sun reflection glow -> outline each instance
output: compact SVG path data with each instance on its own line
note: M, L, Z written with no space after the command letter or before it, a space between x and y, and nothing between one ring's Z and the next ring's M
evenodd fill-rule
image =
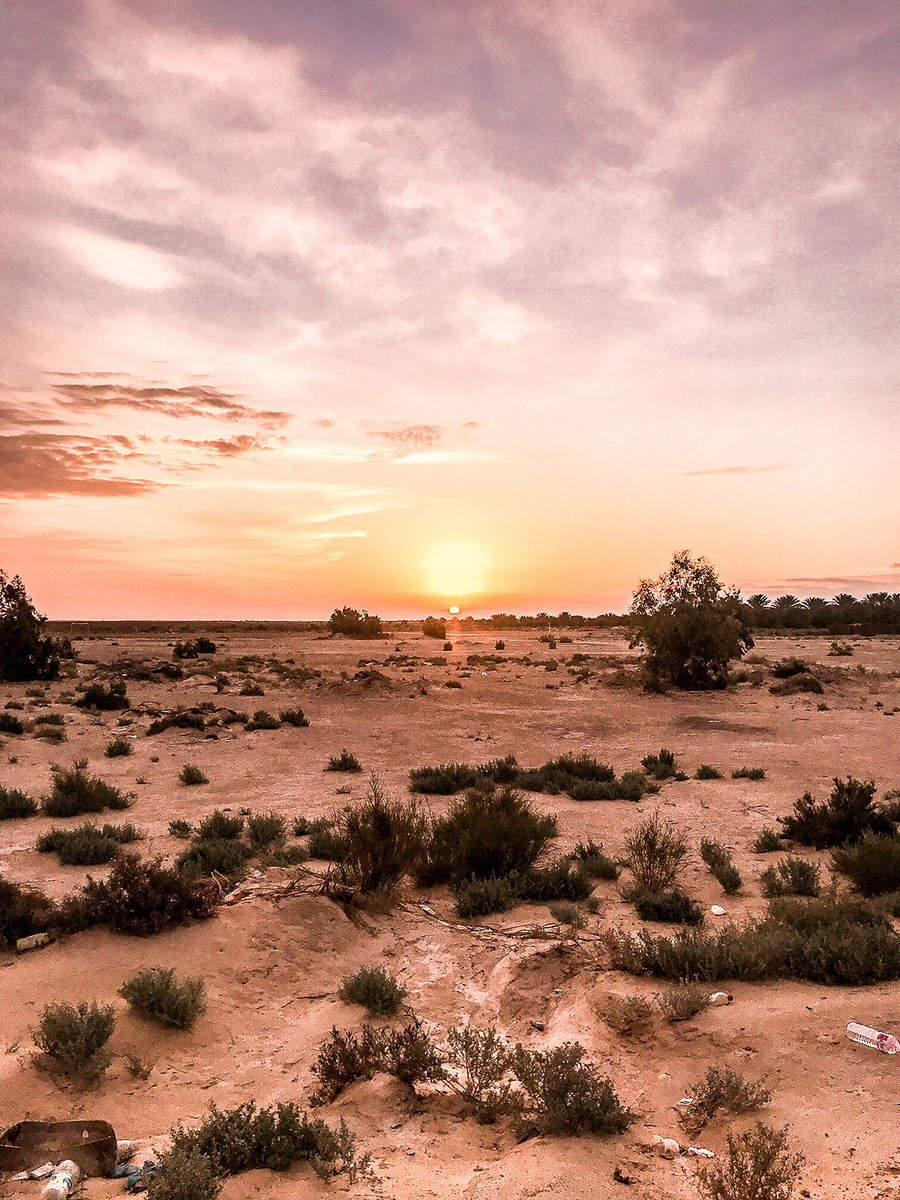
M426 583L429 591L439 596L456 598L473 595L484 590L487 558L481 547L472 542L457 541L436 544L429 550L423 561Z

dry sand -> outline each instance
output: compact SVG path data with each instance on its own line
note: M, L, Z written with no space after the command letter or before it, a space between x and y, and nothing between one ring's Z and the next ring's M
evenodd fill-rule
M792 1143L806 1155L805 1196L900 1197L900 1061L847 1042L843 1027L851 1018L900 1033L899 984L841 990L795 982L733 985L734 1003L631 1039L612 1032L594 1010L610 993L654 996L660 985L603 969L596 935L605 925L640 926L613 883L598 884L599 906L577 948L561 947L545 906L529 905L481 921L459 922L446 889L408 893L395 911L349 916L324 897L281 895L298 872L273 869L252 878L213 920L143 940L92 930L18 958L0 952L0 1123L81 1116L111 1120L120 1137L146 1139L158 1150L173 1123L200 1121L208 1104L293 1100L304 1106L314 1083L309 1068L327 1031L359 1024L362 1011L337 1000L341 978L363 964L383 964L407 984L411 1008L439 1035L463 1019L489 1024L533 1049L577 1039L612 1078L621 1098L641 1115L623 1137L516 1140L507 1126L479 1127L444 1093L415 1098L388 1077L356 1084L320 1115L345 1118L373 1159L373 1174L354 1183L319 1181L304 1164L283 1176L257 1171L226 1181L223 1198L322 1196L342 1192L400 1200L610 1196L694 1198L697 1159L660 1160L647 1149L654 1134L684 1138L674 1107L711 1064L728 1064L774 1089L763 1118L790 1127ZM441 654L441 644L409 633L366 644L236 625L213 634L219 646L215 659L184 664L199 673L181 682L128 683L134 723L118 729L119 714L89 714L58 700L77 686L65 679L46 688L51 707L34 707L25 685L3 685L0 700L25 700L27 719L52 710L65 713L67 741L56 746L29 735L4 738L0 783L38 796L49 790L49 764L88 757L92 771L137 794L129 818L148 832L140 852L173 856L184 846L167 833L172 818L193 820L221 806L317 817L364 794L367 776L324 773L325 760L346 746L395 795L403 795L411 766L513 755L532 766L560 753L587 751L624 772L649 752L668 746L689 775L708 762L726 774L722 781L668 783L641 802L578 804L565 797L534 797L541 810L559 813L561 850L591 836L615 855L635 823L657 808L689 832L694 850L683 884L706 907L720 902L737 921L764 909L757 878L769 859L750 853L750 841L807 790L823 799L836 775L875 779L881 793L900 784L900 657L895 638L857 639L853 658L828 658L829 639L762 637L753 658L806 657L826 679L825 696L773 697L765 663L747 665L750 680L725 693L649 695L626 683L635 656L616 633L577 634L551 652L533 633L503 633L505 658L560 659L558 671L511 661L467 671L466 655L494 653L494 633L456 635L445 666L425 661ZM93 999L116 1006L113 1065L98 1088L85 1094L59 1085L32 1065L30 1030L47 1001ZM206 979L210 1006L192 1033L162 1031L131 1014L116 990L140 966L160 964ZM248 733L239 725L217 729L218 738L175 729L148 738L149 709L212 702L244 710L303 707L311 726ZM52 822L41 817L0 823L0 874L62 896L83 882L88 872L34 851L35 838ZM170 660L172 636L163 628L78 642L80 681L120 658ZM741 897L725 898L695 852L703 835L726 841L746 882ZM699 1139L716 1153L754 1117L714 1119ZM304 684L280 682L272 660L322 672ZM261 656L245 670L266 689L262 698L239 696L243 655ZM134 738L134 755L106 760L103 747L120 731ZM588 654L592 677L579 683L562 661L573 653ZM177 777L186 761L200 765L210 784L186 788ZM121 1182L91 1179L84 1195L118 1196ZM765 766L763 782L731 780L733 767ZM5 1183L2 1196L38 1196L39 1183ZM129 1054L150 1069L146 1081L129 1071ZM220 696L212 683L218 669L232 680ZM617 1167L634 1181L630 1190L612 1181ZM385 677L353 678L370 663ZM463 667L462 690L444 687ZM626 686L610 683L624 662Z

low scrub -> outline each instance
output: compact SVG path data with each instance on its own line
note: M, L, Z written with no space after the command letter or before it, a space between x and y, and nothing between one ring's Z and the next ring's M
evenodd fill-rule
M311 858L329 861L340 862L344 858L347 851L347 845L342 833L336 826L334 821L327 818L318 818L308 824L308 852Z
M170 822L168 828L170 835L182 840L186 840L190 838L193 832L193 828L190 823L183 819L177 819Z
M544 865L535 865L522 872L514 872L509 877L510 884L520 899L533 902L566 901L578 901L587 899L594 887L585 873L566 856Z
M783 849L783 844L777 831L769 827L765 827L756 837L753 842L751 848L753 852L758 854L774 852Z
M153 720L147 729L147 736L153 736L166 731L170 728L176 728L203 732L206 727L206 722L202 714L195 710L184 711L168 713Z
M682 982L675 984L657 998L658 1006L668 1022L675 1023L691 1019L706 1007L708 1000L709 988L697 983Z
M23 723L19 718L8 712L0 712L0 733L15 735L23 735L25 727Z
M200 767L195 764L187 763L180 769L179 778L181 782L187 786L194 786L206 784L209 782L208 778Z
M126 737L118 737L111 740L107 745L104 752L106 757L111 758L126 756L130 756L134 751L133 745Z
M252 855L251 849L242 841L229 838L205 838L195 837L190 846L180 854L176 860L177 869L191 879L205 879L217 874L232 878L239 876L245 871L248 862Z
M392 896L404 880L417 875L424 853L428 827L426 819L414 801L390 799L384 792L377 777L372 774L366 796L360 803L345 808L335 819L335 832L342 849L335 881L342 887L354 893L377 894L385 898Z
M749 1083L740 1073L728 1066L722 1067L712 1065L707 1070L703 1078L691 1091L693 1102L683 1116L685 1127L693 1134L697 1133L720 1112L738 1115L755 1111L771 1100L771 1091L761 1083Z
M119 989L119 993L131 1007L145 1017L161 1024L185 1030L191 1029L206 1008L205 986L202 978L186 978L179 980L174 970L161 967L151 967L139 971Z
M86 823L72 830L53 828L39 836L35 847L41 853L56 852L62 865L97 865L109 862L119 853L120 845L116 838L104 832L98 827L90 823Z
M695 779L702 780L709 780L722 779L724 775L716 768L708 764L700 764L695 773Z
M678 772L674 754L668 749L663 748L656 754L649 754L642 759L641 765L649 776L658 781L674 778Z
M75 762L72 768L68 769L55 765L51 767L53 786L51 793L43 799L41 806L44 815L61 818L100 812L105 809L120 810L128 808L133 798L123 794L120 790L87 772L87 760L82 759Z
M94 1002L83 1001L76 1005L64 1003L45 1005L38 1024L32 1033L36 1045L50 1061L72 1079L82 1084L94 1083L102 1076L112 1059L107 1044L116 1025L113 1006L101 1006Z
M399 1028L364 1026L358 1034L352 1031L342 1032L333 1027L329 1037L321 1046L312 1070L320 1082L312 1097L312 1104L317 1105L331 1102L348 1086L357 1079L369 1079L380 1072L393 1075L413 1089L417 1083L439 1081L444 1075L441 1053L420 1021L414 1020Z
M274 730L279 728L281 723L280 720L266 710L256 710L251 718L247 721L245 727L247 731L266 730Z
M658 892L639 891L630 896L635 906L638 916L645 921L678 923L692 925L700 925L704 918L703 911L693 899L679 889L673 890Z
M786 1127L778 1130L758 1121L754 1128L742 1134L727 1133L727 1152L711 1165L700 1170L696 1179L701 1200L792 1200L800 1180L800 1174L804 1161L802 1155L789 1153Z
M856 890L864 896L871 897L900 890L900 837L894 835L888 836L869 832L865 834L857 843L834 851L833 859L836 869L850 878Z
M789 678L810 672L810 666L808 662L796 657L790 657L775 663L771 667L771 672L774 677L782 679Z
M365 1007L370 1016L388 1016L395 1012L407 994L407 989L382 967L363 967L354 974L344 978L338 993L340 999L347 1003L359 1004Z
M733 864L731 851L720 843L712 839L702 838L700 845L700 851L701 857L713 876L720 884L725 892L730 895L737 893L742 885L742 879L737 869Z
M457 915L465 919L488 915L507 911L515 906L519 899L507 878L492 877L484 880L464 880L452 885L456 911Z
M594 1064L584 1059L584 1047L578 1042L568 1042L546 1051L527 1050L518 1045L513 1053L512 1069L524 1092L523 1131L547 1135L575 1136L585 1134L611 1135L624 1132L635 1120L635 1114L621 1103L610 1080L601 1074Z
M90 877L82 892L66 900L61 907L62 923L72 931L105 924L117 932L140 936L155 934L164 928L182 924L193 919L206 919L214 915L220 896L219 889L204 881L189 880L177 869L164 866L161 858L143 862L137 855L124 854L115 861L107 880L97 881Z
M586 754L560 756L537 768L529 769L519 767L514 755L481 764L450 763L413 769L410 773L409 790L425 794L452 795L474 787L486 787L490 784L513 786L522 790L552 795L564 793L579 801L638 800L650 789L643 771L626 772L619 780L611 767Z
M100 682L92 682L74 703L78 707L103 711L116 711L126 709L130 706L126 692L126 684L124 680L111 681L107 688Z
M363 769L361 764L354 754L350 753L344 748L339 755L329 757L325 769L326 771L335 772L360 773Z
M251 848L255 854L266 852L276 846L283 845L287 836L287 819L280 814L273 811L253 814L247 817L247 833Z
M760 883L763 895L770 898L788 895L814 897L819 895L821 888L818 865L796 856L787 855L776 864L766 869L760 876Z
M863 782L849 777L845 780L834 778L832 791L827 800L816 802L808 791L795 802L792 813L783 818L778 818L784 837L821 849L856 842L867 832L892 835L895 826L887 815L874 804L876 787L873 781Z
M595 843L590 839L585 843L580 841L576 843L572 856L581 871L589 877L609 881L614 881L618 879L621 869L617 861L605 853L602 846Z
M766 773L765 769L760 767L744 767L735 768L731 774L731 779L742 779L750 781L760 781L765 779Z
M231 816L221 810L216 809L198 825L196 835L199 840L213 839L234 840L240 838L244 828L244 819L242 815Z
M446 1081L453 1091L465 1101L476 1120L482 1124L492 1124L501 1117L521 1112L522 1103L521 1095L512 1088L509 1079L512 1070L513 1048L499 1035L494 1027L479 1029L465 1023L450 1031L447 1036L449 1065L455 1070L447 1074Z
M19 790L0 787L0 820L13 819L22 819L35 815L39 809L35 800Z
M625 842L626 860L633 874L638 889L645 892L658 893L668 890L676 880L682 869L689 852L688 841L684 834L668 819L663 819L657 811L640 823Z
M280 722L296 727L308 727L310 723L301 708L293 708L279 711Z
M824 688L820 680L810 673L800 673L769 687L770 694L781 696L789 696L802 693L823 694Z
M635 995L621 996L610 994L598 1012L606 1024L616 1032L627 1036L647 1033L651 1027L653 1020L653 1004L643 997Z

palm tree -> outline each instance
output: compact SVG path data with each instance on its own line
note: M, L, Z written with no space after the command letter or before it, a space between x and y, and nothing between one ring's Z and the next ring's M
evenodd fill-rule
M760 593L750 595L744 604L745 609L749 623L755 627L760 627L765 624L767 615L769 611L769 601L767 596Z
M774 602L773 607L777 624L783 627L793 627L799 624L799 617L802 611L797 597L790 594L778 597Z
M827 626L831 606L825 598L812 596L803 601L802 606L809 618L809 622L813 627L820 628Z

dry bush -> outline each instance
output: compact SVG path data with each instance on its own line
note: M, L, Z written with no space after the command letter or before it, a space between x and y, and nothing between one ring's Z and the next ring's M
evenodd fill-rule
M500 1117L521 1111L521 1099L511 1086L508 1078L512 1065L512 1048L497 1033L495 1027L479 1030L466 1023L448 1032L448 1064L460 1074L449 1073L445 1081L469 1106L476 1120L483 1124L492 1124Z
M339 997L345 1002L363 1005L371 1016L387 1016L395 1012L407 994L407 989L382 967L362 967L355 974L345 977L338 992Z
M755 1111L771 1099L771 1091L761 1083L750 1083L738 1072L729 1066L721 1067L713 1065L708 1068L704 1077L693 1089L693 1102L683 1115L683 1123L692 1134L696 1134L719 1112L741 1114Z
M202 978L186 978L179 981L174 970L160 967L152 967L141 970L119 988L119 994L128 1002L130 1006L149 1019L181 1029L191 1029L200 1015L206 1010L205 986Z
M113 1006L100 1006L95 1002L82 1001L77 1006L64 1003L45 1005L38 1024L32 1032L35 1044L55 1065L76 1082L86 1085L96 1082L108 1067L111 1057L107 1044L116 1025Z
M657 1004L668 1022L673 1023L691 1019L705 1008L708 1000L709 988L701 984L684 982L675 984L657 998Z
M644 1034L651 1028L653 1019L653 1004L643 997L635 995L621 996L610 994L603 1005L598 1007L598 1013L609 1027L623 1035Z
M634 831L625 841L626 859L639 888L644 891L654 893L664 892L675 882L689 853L688 839L669 819L663 820L657 810L638 825Z
M787 1127L777 1130L758 1121L754 1128L742 1135L727 1134L728 1153L711 1165L699 1170L697 1182L702 1200L792 1200L799 1181L804 1160L802 1154L791 1154L788 1150Z
M595 1064L584 1060L584 1047L579 1043L568 1042L546 1051L531 1051L517 1045L513 1053L512 1068L524 1091L524 1132L532 1131L539 1134L569 1136L585 1134L612 1134L624 1132L634 1121L635 1115L621 1103L610 1080L601 1075Z

